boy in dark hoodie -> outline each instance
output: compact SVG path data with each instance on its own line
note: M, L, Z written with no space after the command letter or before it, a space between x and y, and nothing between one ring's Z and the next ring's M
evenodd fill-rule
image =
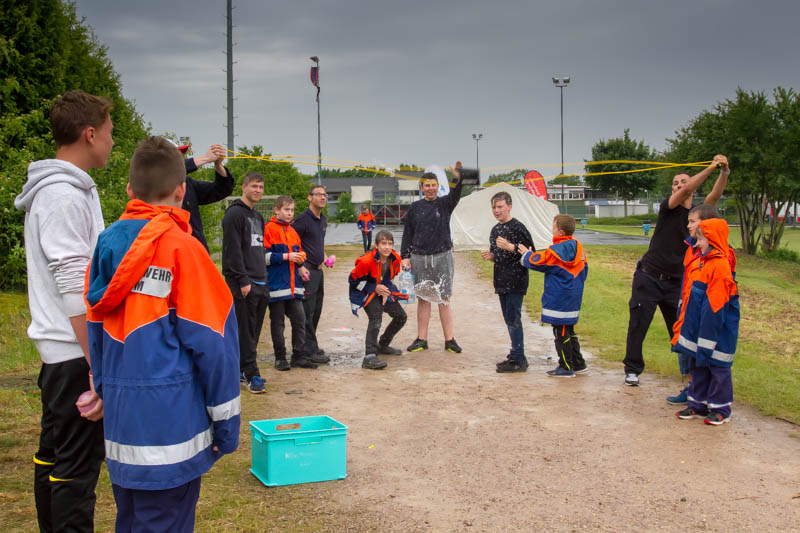
M264 178L258 172L249 172L243 178L241 198L234 201L227 209L222 222L223 233L222 272L233 297L238 327L240 351L240 364L241 380L249 392L257 394L265 392L264 381L261 377L257 362L257 347L268 303L266 279L266 266L263 247L264 219L254 207L263 195Z
M681 305L680 326L673 338L674 350L689 356L688 366L691 379L687 395L688 401L687 408L676 413L680 419L704 418L705 424L720 425L730 421L733 394L731 370L737 343L740 312L737 286L731 265L728 242L729 228L724 219L709 219L700 222L695 230L696 246L699 252L698 259L687 266L684 276L684 286L689 286Z
M84 391L93 390L87 342L86 309L82 298L84 276L98 237L104 226L97 188L87 171L105 166L114 143L112 138L111 103L104 99L78 91L69 91L56 101L49 113L57 152L55 158L32 162L28 168L28 178L21 193L15 200L15 208L25 210L24 231L29 303L31 318L28 334L35 344L42 361L38 382L41 392L42 411L39 447L34 456L34 491L38 522L41 530L94 531L95 489L103 459L103 403L95 394L80 403L81 407L95 405L81 415L76 408L76 401Z
M240 415L237 327L231 294L202 244L190 235L189 213L180 208L185 191L185 167L180 153L162 137L151 137L139 143L131 159L128 194L131 199L121 217L100 235L85 282L89 342L95 389L104 402L105 417L104 432L107 466L117 507L116 531L192 532L202 476L224 454L232 453L238 446Z
M266 251L267 276L269 287L270 330L275 356L275 369L285 371L293 367L314 369L318 367L305 352L306 320L303 302L305 292L303 282L309 280L310 272L303 264L306 260L306 255L302 248L299 235L291 225L294 216L295 200L289 196L281 195L276 198L274 206L274 215L266 226L264 237L264 247ZM292 352L291 363L287 362L284 336L286 315L289 317L292 329Z
M588 369L580 351L580 347L574 327L578 320L585 280L588 272L588 264L580 242L572 237L575 227L575 220L571 215L559 214L553 220L553 244L542 252L535 252L520 244L517 248L522 255L521 264L525 267L545 273L541 322L552 325L555 338L555 346L559 361L558 365L554 370L548 371L547 375L552 377L573 378L577 374L585 374Z

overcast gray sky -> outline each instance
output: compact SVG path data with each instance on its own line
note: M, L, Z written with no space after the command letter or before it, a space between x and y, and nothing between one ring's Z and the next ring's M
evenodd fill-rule
M322 156L392 166L402 163L449 165L458 159L474 167L476 152L472 133L483 133L479 155L484 179L498 166L538 168L546 177L559 171L543 165L560 163L560 99L550 77L570 75L573 82L564 90L565 162L590 159L591 147L598 139L620 136L625 128L658 150L666 148L665 139L704 109L734 95L736 88L771 91L775 86L800 87L798 64L800 1L689 0L433 1L330 0L275 2L236 0L234 4L236 146L260 144L272 154L317 154L315 91L309 80L310 55L321 57ZM196 152L203 152L211 142L225 143L225 0L138 0L131 2L77 0L77 9L105 45L123 84L124 92L157 133L168 131L191 137Z

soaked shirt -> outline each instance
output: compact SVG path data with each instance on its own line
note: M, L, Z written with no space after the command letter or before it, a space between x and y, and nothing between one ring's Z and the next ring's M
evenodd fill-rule
M496 224L492 229L490 235L490 251L494 257L494 272L493 279L496 294L518 293L526 294L529 282L529 272L520 262L522 255L515 251L510 252L497 247L496 241L498 237L503 237L514 245L522 244L531 250L535 249L530 233L524 225L513 217L509 222Z

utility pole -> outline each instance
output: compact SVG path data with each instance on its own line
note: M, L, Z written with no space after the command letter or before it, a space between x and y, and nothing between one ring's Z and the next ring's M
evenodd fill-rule
M234 143L234 116L233 103L234 99L233 94L233 45L232 0L227 0L227 63L226 67L227 81L227 148L230 150L235 150Z
M319 60L318 56L311 56L310 59L315 65L311 71L311 79L312 83L316 88L317 117L318 141L318 160L317 181L317 185L321 185L321 138L320 115L320 83L319 76L320 72L319 67Z
M479 161L479 151L478 144L481 139L482 139L483 135L482 133L476 133L478 134L473 133L472 136L476 143L476 169L480 170Z

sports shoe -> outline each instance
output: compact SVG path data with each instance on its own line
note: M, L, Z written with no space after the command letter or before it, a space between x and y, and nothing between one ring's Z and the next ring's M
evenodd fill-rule
M585 375L589 374L589 370L587 365L584 364L582 367L574 368L573 370L576 375Z
M677 405L686 404L688 400L687 394L688 386L687 386L678 393L677 395L668 397L667 396L666 401L670 404Z
M730 413L727 417L723 415L718 411L711 411L704 419L704 423L710 425L718 426L726 423L730 421Z
M567 378L574 378L576 373L572 370L568 370L559 366L554 369L545 373L550 377Z
M637 374L633 373L627 373L625 379L625 385L630 386L638 386L639 384L639 379Z
M308 358L304 356L298 358L293 357L290 363L291 367L296 367L312 369L317 369L318 365Z
M320 364L324 364L329 363L330 359L321 349L315 353L309 358L313 363Z
M375 354L369 354L365 356L362 362L362 368L369 369L377 370L385 368L388 364L385 362L380 360Z
M247 382L244 372L241 372L240 375L240 383L242 384L246 384Z
M684 409L675 413L675 416L681 419L687 419L702 418L705 416L694 409L690 407Z
M250 392L254 394L260 394L265 393L265 383L263 379L259 376L252 376L247 382L246 388Z
M508 359L497 365L496 372L502 373L526 372L528 368L528 362L524 358L521 362Z
M279 371L287 371L291 369L291 367L288 361L284 358L276 358L274 364L274 368Z
M378 350L378 354L387 355L402 355L402 350L394 348L388 345L384 346L385 345L380 345Z
M415 352L429 349L428 348L427 340L417 338L406 350L410 352Z
M462 351L461 347L457 344L454 338L453 339L447 340L445 343L445 350L450 352L453 353L461 353Z

